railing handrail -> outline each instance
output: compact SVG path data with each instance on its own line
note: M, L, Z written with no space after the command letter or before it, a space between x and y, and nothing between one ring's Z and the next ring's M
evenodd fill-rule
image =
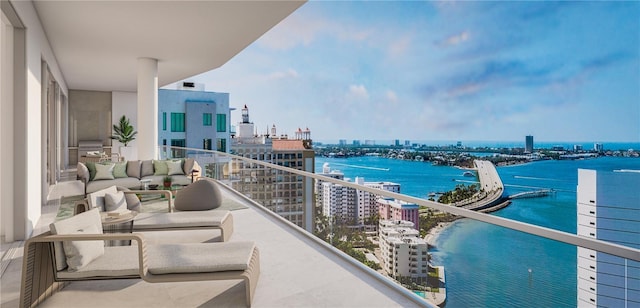
M308 177L345 186L383 196L389 197L460 216L530 234L565 243L580 247L586 248L640 262L640 250L630 247L604 241L576 235L566 232L492 215L461 208L451 206L432 201L379 189L363 186L358 184L321 175L278 165L271 163L252 159L232 154L216 151L182 147L164 146L160 147L190 150L228 157Z

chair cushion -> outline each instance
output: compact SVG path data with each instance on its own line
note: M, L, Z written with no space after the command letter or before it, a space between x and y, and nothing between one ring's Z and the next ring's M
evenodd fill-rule
M120 191L118 191L114 193L106 193L104 196L105 206L104 204L105 211L116 211L120 210L127 209L127 203L126 201L124 192Z
M153 160L153 166L154 170L153 175L166 175L168 174L168 170L167 161L161 160Z
M90 177L89 169L87 167L84 163L80 162L78 162L77 165L77 178L83 180L81 181L85 182L89 181Z
M105 253L86 266L81 268L74 272L66 271L61 271L57 274L59 278L68 279L78 279L96 277L111 277L134 276L139 276L139 262L137 246L133 245L134 246L125 246L105 247Z
M179 161L166 161L166 164L168 168L168 175L183 175L185 174L182 168L182 161L178 160Z
M137 195L135 194L126 194L125 192L126 208L133 211L140 212L141 210L141 202ZM130 189L123 187L118 186L116 190L124 192L130 191Z
M228 271L242 271L247 269L255 247L254 242L227 242L223 243L195 243L147 245L148 269L151 274L194 273L202 273Z
M127 171L127 176L132 177L139 179L141 178L141 165L140 161L136 160L137 161L129 161L127 162L127 166L126 173Z
M209 210L217 208L221 205L222 197L216 182L204 179L206 180L200 180L190 184L181 190L176 196L174 203L175 209L183 211L198 211Z
M50 227L52 234L62 235L69 234L102 234L103 232L100 215L97 209L93 209L68 218L52 223ZM104 254L104 241L63 241L64 254L66 257L66 263L69 267L69 271L75 271L87 265Z
M104 211L105 209L105 195L108 193L116 193L117 191L116 186L112 185L104 189L88 194L87 195L87 200L90 208L98 208L99 211Z
M114 178L113 171L115 164L95 164L96 173L94 177L94 180L113 180Z

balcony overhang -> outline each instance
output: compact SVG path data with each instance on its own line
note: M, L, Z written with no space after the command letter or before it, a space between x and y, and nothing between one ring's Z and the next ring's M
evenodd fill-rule
M108 91L136 91L137 58L153 58L158 60L158 85L163 86L217 68L225 63L302 5L306 1L53 1L34 1L34 5L69 89Z

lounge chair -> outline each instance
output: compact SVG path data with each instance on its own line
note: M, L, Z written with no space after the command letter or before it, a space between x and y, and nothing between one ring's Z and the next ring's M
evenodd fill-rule
M162 190L151 191L137 190L130 190L126 188L112 186L106 189L95 192L87 195L87 199L77 203L74 210L74 214L80 213L96 207L101 210L106 210L105 195L112 194L122 191L125 195L126 209L140 212L134 219L133 227L133 231L168 231L202 229L219 229L221 233L221 238L223 242L227 242L230 238L233 232L233 217L230 211L224 210L191 211L179 212L174 212L172 204L173 200L171 192ZM156 213L146 212L141 212L141 205L139 200L136 194L163 194L168 201L168 207L167 212Z
M250 307L259 276L259 251L253 242L203 243L158 245L146 245L143 235L138 233L103 234L100 216L97 208L60 221L53 223L50 231L27 240L24 247L20 307L34 307L61 289L70 281L117 279L141 279L149 283L218 280L243 280L246 288L246 303ZM104 247L104 240L132 240L135 244L128 246Z

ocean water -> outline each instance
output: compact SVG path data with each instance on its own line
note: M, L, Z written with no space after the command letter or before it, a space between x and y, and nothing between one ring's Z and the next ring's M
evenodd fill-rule
M441 233L432 252L432 264L445 266L447 289L447 307L576 307L576 247L468 219L462 219L455 222ZM492 214L503 217L572 233L576 233L576 200L577 168L611 171L617 169L640 169L640 158L626 158L603 157L595 159L568 161L541 161L520 165L497 168L508 194L543 188L554 188L556 193L546 197L514 200L510 206ZM316 161L316 171L321 172L323 163L328 162L332 169L341 170L347 178L364 177L365 181L389 181L401 184L401 193L417 197L427 198L428 193L446 191L454 188L456 184L470 180L462 175L463 171L453 167L433 166L429 163L394 160L376 157L359 157L343 159L318 157Z

